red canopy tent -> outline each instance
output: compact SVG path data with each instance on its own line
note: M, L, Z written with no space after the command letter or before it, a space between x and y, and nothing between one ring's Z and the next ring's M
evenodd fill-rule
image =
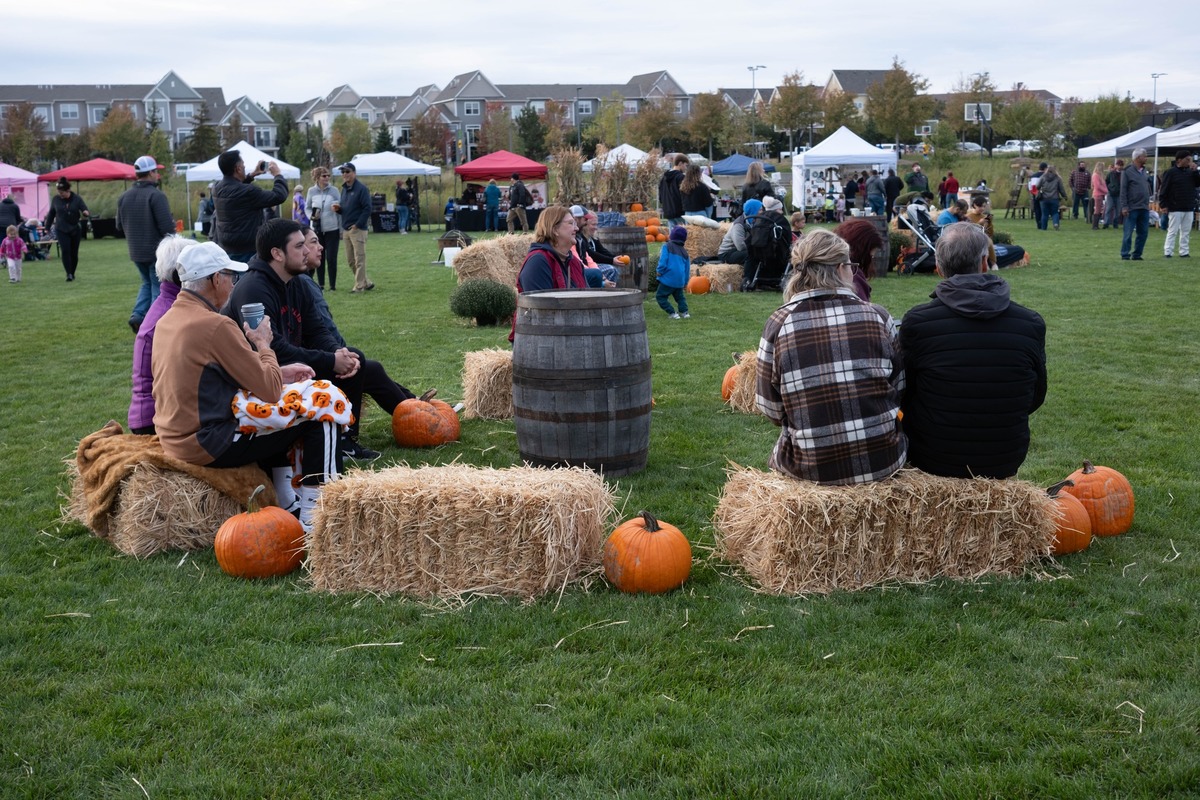
M132 165L117 162L101 158L97 158L41 175L38 177L39 182L53 182L62 177L75 182L82 181L135 180L136 176Z
M507 180L516 172L523 179L546 179L549 169L544 165L508 151L500 150L470 161L455 168L455 174L465 181L494 179Z

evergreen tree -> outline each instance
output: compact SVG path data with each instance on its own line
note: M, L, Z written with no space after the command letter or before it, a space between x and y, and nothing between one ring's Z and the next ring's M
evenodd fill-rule
M210 111L206 102L202 102L194 115L192 122L192 133L181 149L181 155L185 161L200 163L207 161L221 152L221 146L220 137L217 130L211 121Z
M546 142L546 129L540 116L533 107L526 106L516 120L516 128L520 139L521 147L520 153L528 158L538 161L543 161L548 154Z
M386 120L381 120L377 128L374 146L374 152L380 152L393 151L395 145L391 137L389 127Z
M226 150L230 149L245 138L244 130L239 111L234 111L227 124L222 131L222 147Z

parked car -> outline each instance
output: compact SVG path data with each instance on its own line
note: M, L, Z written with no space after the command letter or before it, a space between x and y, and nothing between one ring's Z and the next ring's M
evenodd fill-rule
M895 152L902 155L905 149L904 145L892 143L880 143L875 146L884 151Z
M1016 155L1029 155L1035 146L1039 144L1036 141L1012 139L1007 141L993 149L993 154Z
M956 147L960 152L979 153L985 148L976 143L967 141L969 142L959 142Z

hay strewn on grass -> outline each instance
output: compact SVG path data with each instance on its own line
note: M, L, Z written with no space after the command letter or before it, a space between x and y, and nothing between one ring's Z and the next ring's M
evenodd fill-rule
M377 472L355 472L324 489L309 544L308 568L314 589L331 592L362 591L454 598L466 593L534 597L590 575L600 564L602 544L613 512L613 493L596 472L583 469L543 469L524 467L495 470L454 464L440 467L397 467Z
M469 279L475 278L490 279L508 286L515 286L518 274L533 240L533 234L512 234L476 241L462 250L455 258L453 266L460 284Z
M685 226L687 233L687 239L684 245L690 259L716 256L722 240L731 227L731 223L721 223L718 228L711 228L699 225L689 224Z
M204 549L212 546L218 529L228 518L245 510L242 505L203 482L185 474L146 463L135 466L123 480L118 500L105 539L121 552L141 559L162 551ZM86 504L74 464L69 462L68 471L71 485L62 520L85 523L87 517Z
M751 348L737 355L735 378L731 395L728 403L732 409L741 413L762 415L756 404L757 353L755 348Z
M717 263L700 264L696 269L698 275L710 278L711 292L727 294L739 292L743 276L743 270L742 265Z
M464 412L464 418L478 418L498 420L512 419L514 415L512 399L512 351L499 349L465 352L462 376Z
M856 486L823 486L774 473L740 468L731 471L714 515L718 556L741 566L763 591L775 594L827 593L838 589L854 590L889 582L919 582L941 577L975 579L988 574L1017 575L1029 561L1049 554L1055 528L1051 503L1043 489L1025 481L980 479L966 480L939 478L914 470L903 470L888 481Z

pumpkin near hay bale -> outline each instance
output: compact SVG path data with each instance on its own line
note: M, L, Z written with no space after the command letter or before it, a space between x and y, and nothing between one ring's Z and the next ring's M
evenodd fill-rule
M418 398L407 399L397 405L392 418L392 427L394 438L399 447L433 447L457 440L460 432L460 423L456 412L448 403L434 399L437 390L431 389Z
M304 554L304 531L298 519L287 511L275 506L258 507L257 500L266 487L260 484L249 497L247 511L231 517L220 526L214 542L214 550L217 561L223 571L230 575L243 578L267 578L289 574L301 565Z
M690 278L687 284L687 292L691 294L707 294L711 288L711 283L708 277L696 275Z
M1123 534L1131 528L1134 512L1134 493L1128 480L1120 472L1107 467L1094 465L1085 459L1081 468L1072 473L1067 479L1072 483L1063 489L1078 499L1087 511L1091 523L1093 535L1105 537Z
M616 528L605 543L603 551L603 561L606 578L621 591L629 593L663 593L681 586L690 573L692 552L689 541L677 527L657 521L651 514L643 511L639 517L626 521Z
M668 240L668 236L662 233L658 233L654 238L656 242L665 242Z
M1078 499L1062 490L1067 487L1073 485L1073 481L1067 480L1050 487L1046 492L1054 502L1053 512L1058 520L1051 552L1054 556L1082 551L1090 545L1092 537L1091 522L1087 511Z
M728 369L725 374L722 381L721 392L722 400L726 402L730 401L739 371L738 367L736 364Z
M642 203L632 203L630 209L633 212L642 212L644 208Z

